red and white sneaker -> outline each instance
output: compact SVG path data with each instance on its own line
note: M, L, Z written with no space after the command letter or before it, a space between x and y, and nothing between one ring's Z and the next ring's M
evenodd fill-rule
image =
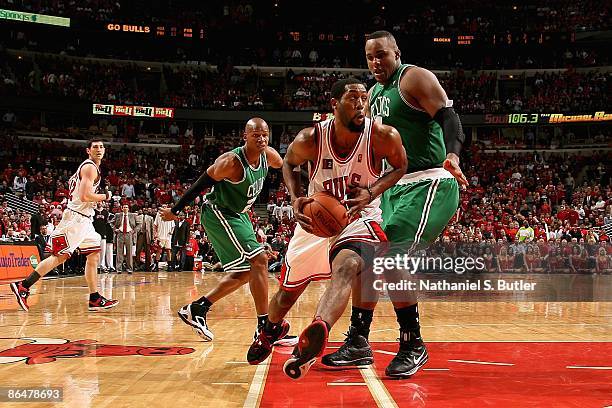
M89 301L89 308L88 306L89 311L97 311L107 309L109 309L116 306L119 302L116 300L111 300L107 299L102 296L101 296L95 301Z
M17 301L20 306L24 311L28 311L29 307L27 303L27 299L30 293L29 289L24 287L21 280L18 282L14 282L10 284L10 288L16 297Z
M326 347L328 338L328 330L324 321L317 317L301 334L297 345L291 358L286 361L283 367L284 373L292 379L297 380L305 376L312 365L316 362L317 358L322 355Z

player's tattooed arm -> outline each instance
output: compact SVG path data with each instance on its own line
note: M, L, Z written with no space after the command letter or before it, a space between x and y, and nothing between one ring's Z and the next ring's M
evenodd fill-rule
M395 128L377 123L373 123L372 138L372 148L374 153L375 161L382 168L382 159L386 159L389 164L393 166L393 170L387 173L370 186L366 188L356 187L351 187L349 191L350 198L342 201L348 208L347 216L351 219L356 214L362 210L371 202L389 188L397 183L397 182L405 173L407 166L407 159L405 150L402 144L400 135Z
M302 213L302 209L305 204L312 201L312 199L305 197L300 178L301 173L293 170L298 166L305 164L308 161L316 161L318 148L316 143L315 128L312 127L301 130L294 140L289 146L282 164L283 178L289 192L296 219L305 231L312 232L311 219Z

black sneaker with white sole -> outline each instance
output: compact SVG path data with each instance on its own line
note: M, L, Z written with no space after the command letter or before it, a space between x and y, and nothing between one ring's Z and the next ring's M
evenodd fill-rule
M183 322L191 326L196 333L205 341L212 341L214 337L213 333L210 330L207 325L206 316L210 308L202 305L196 302L184 306L178 311L178 315Z
M332 367L345 367L369 365L373 364L373 353L368 341L365 337L356 333L356 329L352 326L349 326L349 330L346 334L345 342L338 350L333 353L323 356L321 361L324 365Z
M413 375L423 366L427 363L429 357L425 346L421 337L412 332L404 332L400 331L400 345L398 353L393 359L385 370L385 374L390 377L405 378Z

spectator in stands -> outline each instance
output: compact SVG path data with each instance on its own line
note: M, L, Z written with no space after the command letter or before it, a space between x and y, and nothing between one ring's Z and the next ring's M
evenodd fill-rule
M152 268L153 272L159 270L159 263L162 258L162 252L165 252L167 261L170 262L171 258L171 250L172 246L171 244L172 236L175 225L174 221L163 221L159 212L156 215L154 222L154 239L158 242L159 248L153 261ZM167 204L162 204L160 208L162 209L167 208Z
M174 221L174 226L171 237L171 243L172 247L171 260L168 266L168 271L180 271L184 270L185 262L185 248L189 240L190 234L190 227L188 222L186 222L186 216L184 212L178 214L178 220Z
M41 260L45 259L45 249L48 243L50 235L47 233L47 229L46 224L40 228L40 232L35 234L32 240L35 242L38 248L39 255L39 259Z
M27 179L22 175L24 174L19 174L14 177L13 185L12 189L15 194L19 195L23 195L25 192L25 188L27 183Z
M144 209L138 210L138 214L136 218L137 227L136 252L136 269L143 271L150 271L151 263L151 245L153 241L153 226L154 220L149 207ZM140 257L141 252L144 252L145 257L143 264Z
M185 247L184 256L185 261L183 266L181 268L186 271L194 271L194 258L199 251L199 249L196 231L190 231L190 236L188 241Z
M122 207L122 212L115 217L115 223L114 223L117 246L117 272L119 275L122 271L126 271L128 274L132 274L133 270L133 257L132 253L134 240L136 231L136 220L134 214L129 212L129 206L125 203ZM122 266L125 260L126 267Z
M95 211L94 215L93 224L95 230L101 237L101 242L100 247L101 249L99 265L98 267L101 272L107 272L108 269L106 263L107 237L107 227L109 216L108 210L106 208L108 204L105 202L98 202Z

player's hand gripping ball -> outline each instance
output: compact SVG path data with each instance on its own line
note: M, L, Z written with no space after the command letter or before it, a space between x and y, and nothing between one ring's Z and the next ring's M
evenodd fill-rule
M331 194L327 192L318 192L309 197L313 199L313 201L306 203L302 210L303 214L311 218L312 222L312 233L320 237L332 237L337 235L348 225L348 221L347 211L344 205Z

